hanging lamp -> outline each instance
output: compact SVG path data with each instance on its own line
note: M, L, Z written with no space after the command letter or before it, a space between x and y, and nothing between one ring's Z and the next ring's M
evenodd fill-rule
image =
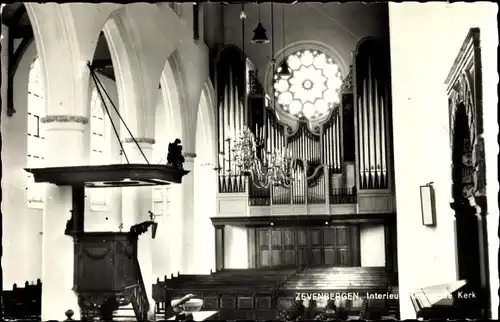
M265 44L269 43L269 40L266 34L266 30L261 23L261 18L260 3L259 5L258 12L258 16L259 20L258 24L254 30L254 35L251 41L252 43L257 44Z
M279 76L284 79L289 79L287 78L291 77L291 72L287 62L287 58L286 55L285 55L280 65L280 67ZM282 11L282 29L283 35L282 33L283 39L283 50L285 47L285 4L283 4Z

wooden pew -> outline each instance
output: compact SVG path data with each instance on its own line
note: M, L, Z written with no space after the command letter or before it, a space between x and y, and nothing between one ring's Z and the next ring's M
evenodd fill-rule
M296 300L303 300L309 308L309 313L308 318L313 318L320 311L327 301L326 297L332 298L336 299L336 305L344 307L348 310L350 315L359 315L363 299L369 294L390 294L390 289L394 282L393 278L386 272L384 268L372 267L322 267L307 269L302 273L295 276L282 285L277 293L278 299L278 307L280 310L287 309ZM371 311L378 311L380 315L387 315L388 307L388 299L380 299L376 300L372 299L369 303ZM321 295L325 297L320 300Z
M204 300L203 310L218 310L220 319L228 319L275 320L278 310L287 309L296 298L297 293L341 293L340 296L348 297L339 306L345 305L353 315L358 315L361 309L362 298L366 296L366 292L387 293L392 285L396 285L394 277L387 273L383 267L320 267L302 270L292 269L229 269L204 275L187 275L181 274L166 280L160 285L156 285L155 301L168 304L170 300L191 293ZM315 308L320 301L311 301L311 312L309 318L313 318L321 306ZM381 314L386 310L387 302L378 300L378 304ZM161 286L165 289L163 296L159 295ZM355 294L359 295L359 299L353 298Z
M9 318L28 320L40 320L41 314L41 299L42 285L40 280L38 279L36 283L25 282L24 288L20 288L14 283L12 291L3 291L2 293L4 314Z
M204 305L203 310L215 310L219 311L219 318L229 320L233 319L270 320L276 320L275 297L274 293L277 284L285 280L287 276L296 271L296 269L230 269L216 272L209 275L180 275L164 282L166 290L163 301L169 301L174 298L181 297L189 293L204 299ZM155 298L156 301L160 300Z

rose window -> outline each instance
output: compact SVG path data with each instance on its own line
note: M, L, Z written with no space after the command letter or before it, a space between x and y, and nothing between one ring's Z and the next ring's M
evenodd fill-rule
M339 93L342 82L342 76L338 66L332 59L321 52L314 50L301 50L286 57L291 75L287 77L280 76L281 67L278 67L274 76L274 86L277 103L287 112L295 117L311 119L321 118L329 113L339 102Z

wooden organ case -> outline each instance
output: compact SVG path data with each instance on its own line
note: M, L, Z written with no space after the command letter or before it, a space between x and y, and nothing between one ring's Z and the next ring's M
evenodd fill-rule
M216 65L219 133L219 213L225 215L250 215L331 214L394 213L392 145L390 83L390 66L388 45L377 39L367 37L359 43L349 73L344 78L340 93L340 102L322 123L314 123L299 119L296 126L281 122L258 80L256 71L251 63L237 47L231 46L222 50ZM232 160L234 141L246 124L253 132L258 128L265 129L263 149L268 151L286 148L297 161L297 167L293 174L293 183L291 187L271 186L267 188L259 188L252 185L250 177L243 177ZM245 203L237 207L229 206L238 199ZM222 200L226 194L232 200Z
M389 46L376 38L366 38L359 43L355 56L354 69L354 85L353 96L356 139L356 185L358 189L358 213L364 213L383 212L390 213L395 211L393 176L391 98Z

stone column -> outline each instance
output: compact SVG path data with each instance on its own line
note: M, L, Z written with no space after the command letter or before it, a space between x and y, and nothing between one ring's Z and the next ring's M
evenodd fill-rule
M188 274L196 270L195 251L196 250L195 243L195 218L194 214L195 210L194 189L194 161L197 154L187 152L183 154L185 158L184 169L191 172L189 174L183 177L182 184L182 196L183 200L182 215L183 226L182 247L183 264L182 271L183 273Z
M68 186L58 186L51 184L47 184L43 212L42 261L42 320L60 320L64 318L64 312L70 308L75 312L74 319L80 320L80 310L76 294L72 291L73 287L74 261L74 245L73 238L64 234L67 221L71 218L72 200L72 188ZM41 120L45 125L45 164L52 167L61 166L69 166L85 164L88 153L85 148L84 126L89 122L85 117L70 115L48 115Z
M146 221L150 220L149 211L153 211L152 191L152 186L146 186L144 187L126 187L122 188L122 215L123 231L129 231L131 226ZM152 284L155 283L152 273L152 267L153 263L151 242L152 238L151 227L147 233L139 236L138 243L138 258L142 276L148 299L150 306L150 315L152 316L155 304L152 297ZM124 140L123 144L124 150L124 159L126 153L129 163L138 164L147 163L142 153L143 153L150 163L153 159L153 146L156 140L149 138L137 138L134 140L129 138Z

